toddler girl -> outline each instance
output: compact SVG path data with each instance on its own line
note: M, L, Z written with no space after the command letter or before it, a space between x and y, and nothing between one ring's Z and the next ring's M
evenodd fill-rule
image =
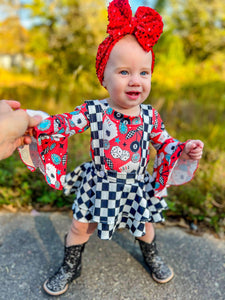
M87 101L72 112L61 114L46 118L35 130L35 136L37 140L36 149L34 139L32 145L20 149L22 159L33 169L39 167L44 174L47 182L53 187L59 189L64 188L66 194L76 193L76 198L73 205L73 219L71 227L65 239L65 251L63 263L57 272L44 283L44 290L51 295L60 295L66 291L69 283L81 274L81 257L86 243L96 228L101 239L111 239L114 232L117 228L128 228L131 233L138 241L146 263L149 268L154 280L160 283L165 283L172 279L173 271L158 254L156 244L153 223L163 221L162 211L168 208L164 198L168 185L179 185L191 180L202 155L203 143L198 140L190 140L185 143L178 142L168 134L158 112L149 105L142 104L149 95L151 88L151 76L154 65L154 54L152 48L162 33L163 25L160 15L151 8L139 7L134 18L128 0L114 0L109 5L108 11L109 23L107 32L109 36L99 45L96 62L96 70L100 83L108 90L109 98L102 100ZM81 165L65 177L67 157L67 140L72 134L84 132L89 126L91 130L91 155L92 161ZM157 151L154 168L153 177L148 173L147 168L149 157L149 141Z

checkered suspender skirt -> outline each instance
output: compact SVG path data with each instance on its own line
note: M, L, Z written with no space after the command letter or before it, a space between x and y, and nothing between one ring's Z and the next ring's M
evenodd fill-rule
M88 101L88 108L92 140L92 146L94 150L94 160L83 164L79 166L73 171L66 176L66 181L64 187L64 191L66 195L75 193L76 197L72 206L74 218L81 222L98 222L98 236L102 239L111 239L114 232L117 228L128 228L132 235L139 238L145 234L145 222L159 222L163 221L162 211L168 208L164 199L159 199L154 196L154 187L153 179L146 170L147 164L147 156L149 149L150 134L152 127L152 109L150 105L141 105L143 121L142 156L140 165L137 172L127 173L105 170L104 163L103 128L103 124L102 119L104 111L99 101Z

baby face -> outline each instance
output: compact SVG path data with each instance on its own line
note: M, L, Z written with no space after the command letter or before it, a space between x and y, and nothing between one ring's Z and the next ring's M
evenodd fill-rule
M140 112L140 104L144 102L150 93L151 87L151 74L152 56L151 52L146 52L139 44L133 35L126 35L114 46L110 54L105 70L104 75L103 86L108 90L110 97L108 101L110 106L117 111L127 115L138 115Z

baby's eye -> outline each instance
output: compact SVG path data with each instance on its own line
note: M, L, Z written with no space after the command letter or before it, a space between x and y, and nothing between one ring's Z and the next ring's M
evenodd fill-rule
M140 73L143 77L144 76L148 75L148 72L147 71L143 71Z
M125 70L122 70L120 73L123 75L127 75L129 73Z

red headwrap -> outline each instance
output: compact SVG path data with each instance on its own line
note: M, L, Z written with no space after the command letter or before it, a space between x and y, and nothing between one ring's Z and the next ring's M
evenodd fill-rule
M99 45L96 60L96 73L101 85L103 80L104 75L104 71L112 49L117 42L127 34L133 34L136 38L139 43L146 52L152 51L152 72L154 67L154 54L152 48L157 42L160 36L163 31L163 24L161 16L153 9L148 7L142 7L144 6L138 8L134 17L132 15L132 11L130 6L128 0L114 0L109 4L108 11L108 17L109 23L107 29L107 33L110 35Z

